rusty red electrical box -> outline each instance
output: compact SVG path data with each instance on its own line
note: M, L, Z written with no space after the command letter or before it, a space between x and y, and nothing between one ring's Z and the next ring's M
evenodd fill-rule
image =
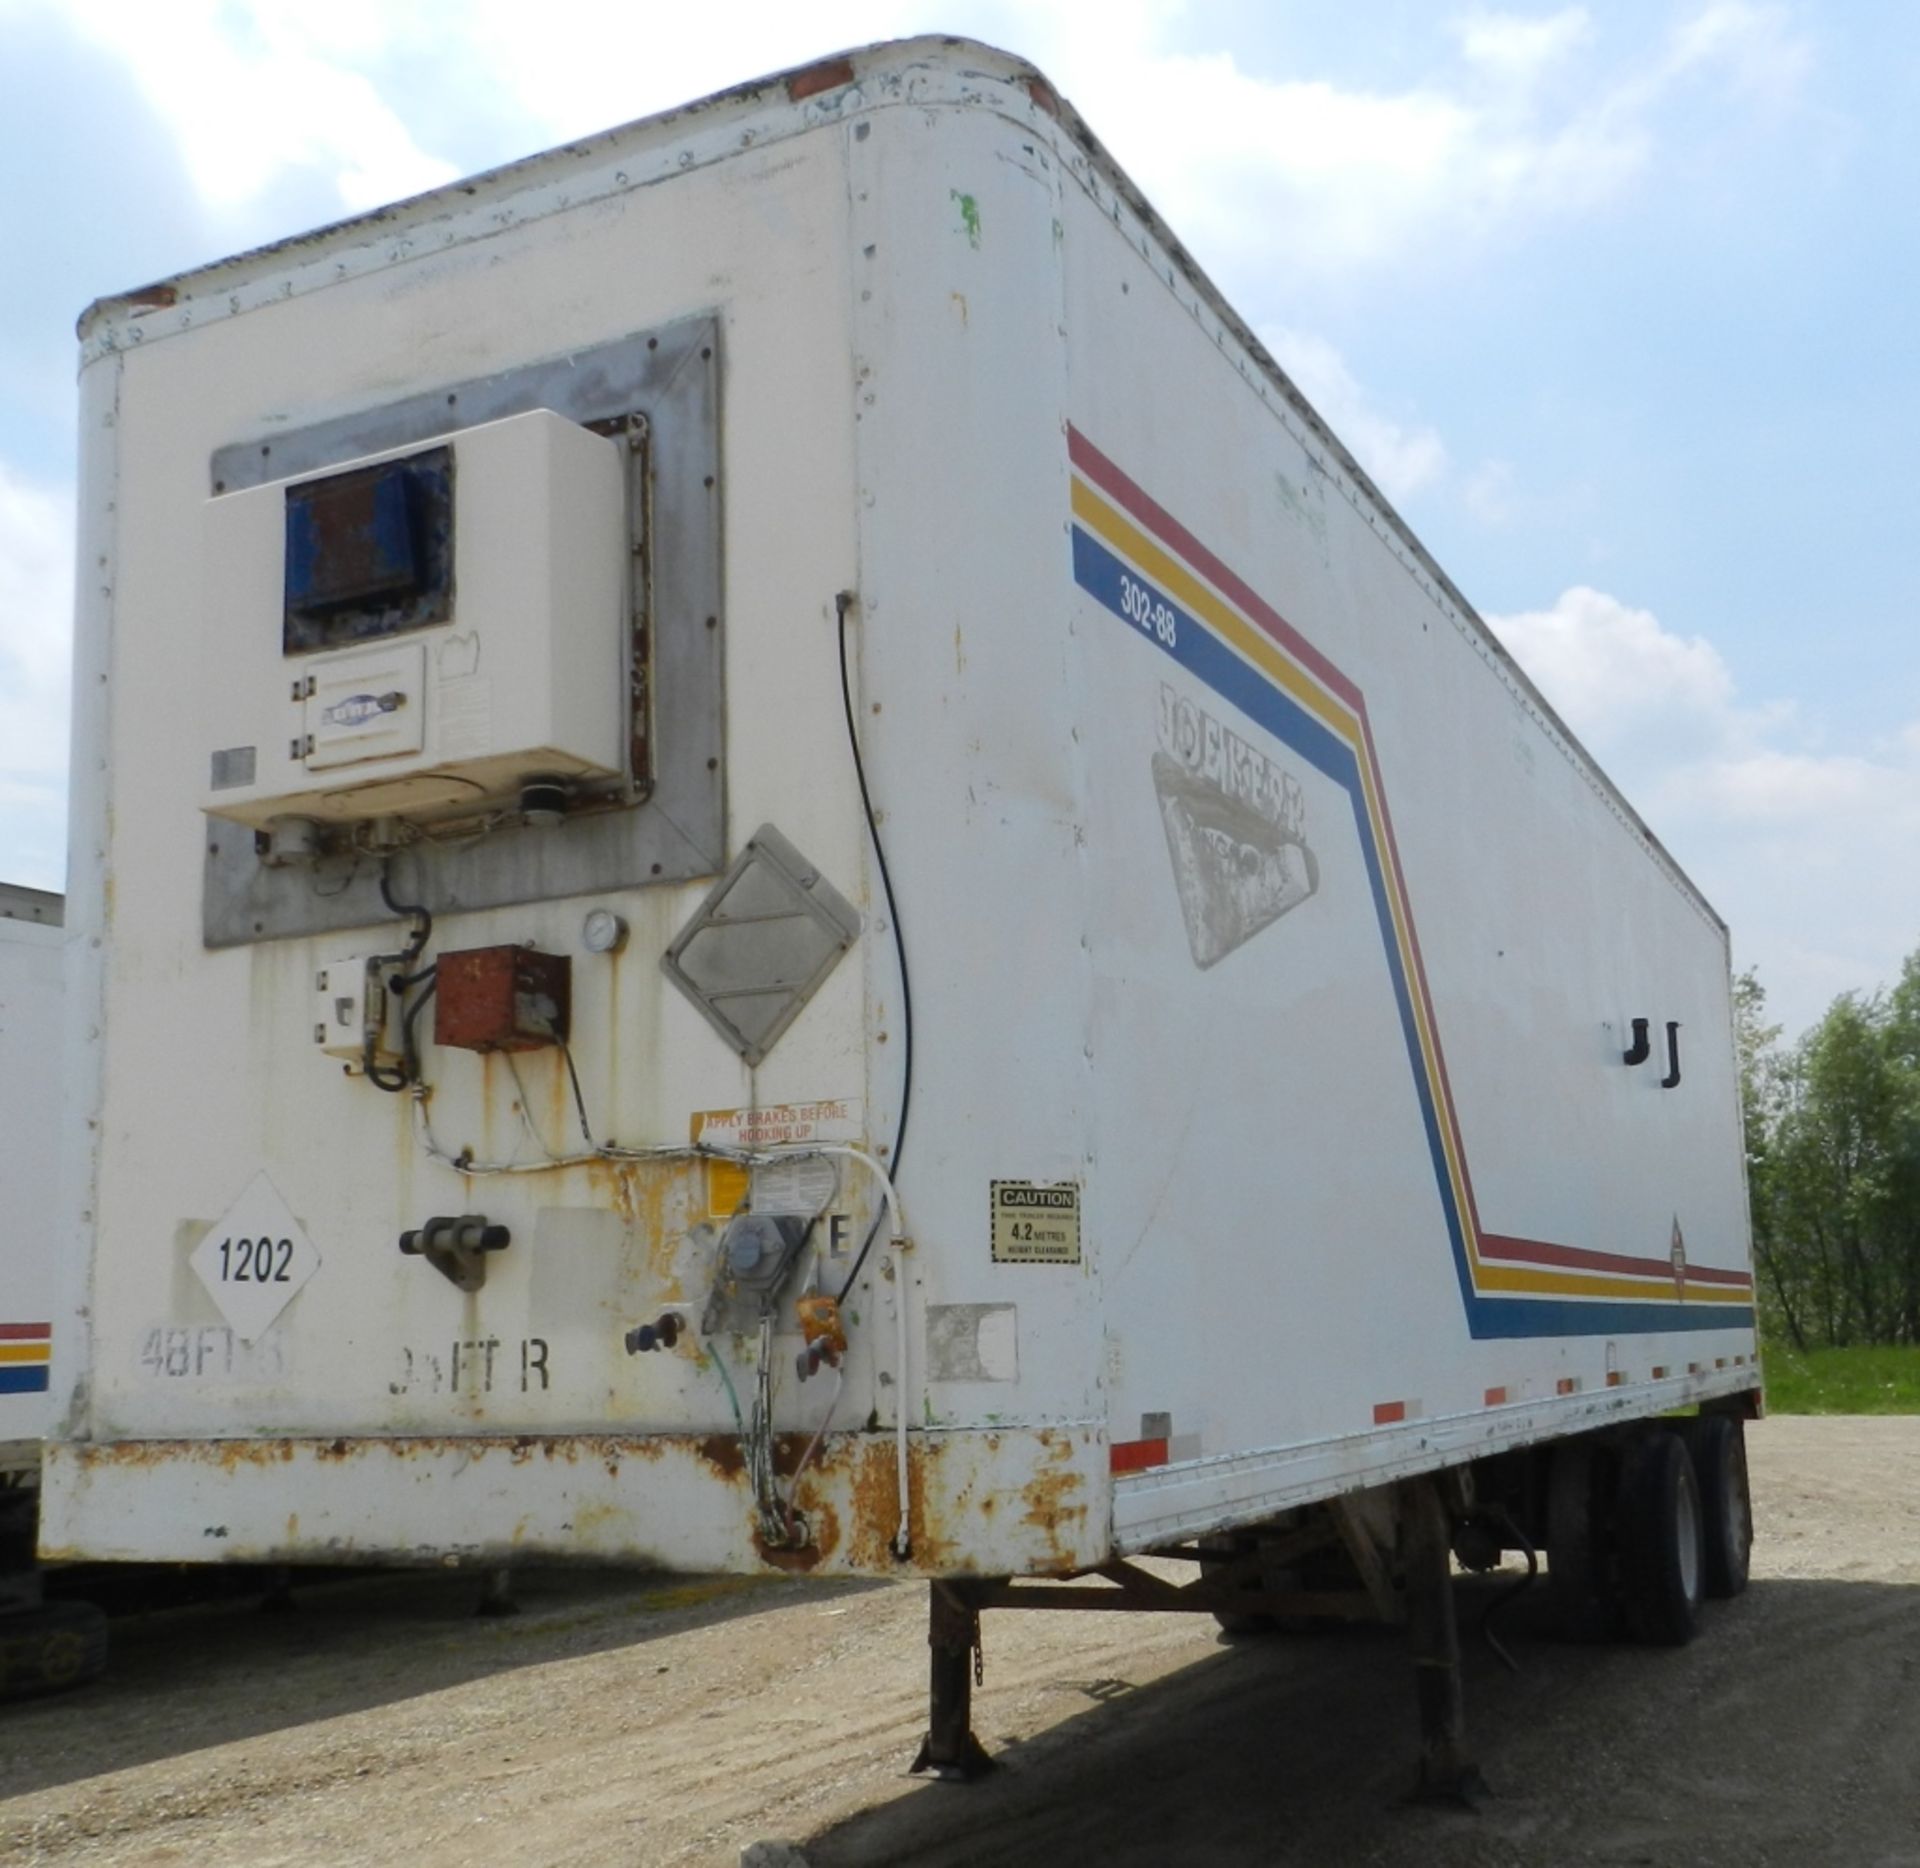
M434 1040L438 1045L484 1052L532 1050L564 1042L570 1026L570 959L521 946L503 945L441 954L436 967Z

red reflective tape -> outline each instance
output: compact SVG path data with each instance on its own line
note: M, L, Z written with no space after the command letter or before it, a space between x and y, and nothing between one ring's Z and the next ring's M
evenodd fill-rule
M0 1323L0 1341L50 1341L52 1326L48 1323Z
M1407 1415L1407 1404L1403 1401L1395 1401L1375 1404L1372 1411L1374 1425L1392 1424L1404 1421Z
M1622 1385L1625 1379L1623 1374L1617 1371L1609 1371L1606 1377L1606 1386L1615 1387Z
M1578 1391L1579 1385L1578 1378L1560 1378L1556 1384L1556 1394L1561 1395L1569 1395Z
M1114 1443L1110 1444L1110 1470L1115 1473L1135 1471L1169 1463L1169 1444L1166 1438L1157 1438Z
M1666 1378L1669 1372L1667 1367L1663 1365L1655 1365L1650 1372L1653 1380L1662 1380Z
M1484 1405L1491 1407L1503 1405L1508 1401L1508 1389L1503 1386L1488 1387L1484 1393Z
M1480 1255L1484 1258L1670 1279L1676 1270L1670 1257L1649 1257L1619 1254L1485 1233L1479 1240ZM1715 1284L1744 1289L1751 1289L1752 1277L1749 1272L1688 1264L1683 1268L1686 1282Z

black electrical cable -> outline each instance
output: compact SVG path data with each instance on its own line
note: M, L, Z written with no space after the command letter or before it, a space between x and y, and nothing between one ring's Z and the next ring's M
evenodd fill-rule
M404 902L396 899L391 888L390 859L382 864L379 882L379 890L383 903L392 913L412 918L416 922L401 960L402 971L408 969L424 950L432 935L433 917L424 904Z
M889 869L869 789L851 691L846 624L854 600L850 591L836 594L839 665L845 719L857 781L880 876L894 943L901 987L903 1073L899 1114L887 1168L897 1187L907 1128L912 1084L912 1004L906 950ZM838 1301L844 1305L889 1214L884 1204L874 1220L843 1285Z
M425 970L423 989L405 1010L402 1019L404 1070L408 1084L419 1081L419 1057L414 1028L416 1019L437 990L437 966Z
M589 1150L597 1152L599 1147L592 1133L577 1071L569 1044L563 1038L559 1041L570 1082L579 1124L583 1138Z

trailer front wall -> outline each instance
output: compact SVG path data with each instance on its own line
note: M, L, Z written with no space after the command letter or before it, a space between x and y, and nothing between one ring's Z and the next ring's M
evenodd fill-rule
M732 1430L725 1391L688 1356L627 1357L622 1332L667 1302L705 1299L679 1249L709 1203L698 1165L601 1166L525 1177L467 1178L424 1156L407 1097L383 1095L312 1050L313 972L330 953L398 949L404 925L210 949L202 943L202 687L218 673L201 640L202 517L215 450L703 314L719 312L723 427L728 732L730 847L771 819L856 903L867 905L866 846L841 727L832 595L851 581L853 518L844 167L838 129L569 212L554 212L550 177L489 237L396 239L391 264L142 346L125 339L87 367L106 412L87 442L91 485L109 490L86 544L111 570L111 588L83 592L84 675L110 679L110 711L85 763L105 763L104 790L75 819L84 862L104 856L94 904L101 1140L84 1227L97 1232L90 1435L96 1441L271 1434ZM513 941L573 955L573 1049L597 1133L627 1144L686 1142L693 1113L836 1098L865 1105L864 962L839 967L796 1032L755 1072L728 1050L660 972L659 957L707 888L699 881L622 893L629 936L618 954L584 953L579 929L594 896L441 917L433 951ZM431 1121L443 1145L495 1161L568 1151L578 1132L562 1059L552 1049L517 1060L527 1111L507 1057L436 1051ZM232 1330L187 1261L199 1240L263 1171L317 1247L322 1265L272 1329L249 1342ZM480 1295L468 1297L396 1248L400 1231L444 1212L484 1211L514 1231ZM791 1410L799 1430L824 1408L824 1386ZM851 1377L864 1401L872 1379L863 1337ZM873 1202L849 1174L846 1205L862 1218Z

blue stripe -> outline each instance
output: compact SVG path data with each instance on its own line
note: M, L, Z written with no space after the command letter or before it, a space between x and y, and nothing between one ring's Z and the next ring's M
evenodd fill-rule
M1481 1297L1473 1288L1464 1225L1447 1168L1440 1117L1420 1047L1412 992L1395 934L1384 868L1369 817L1355 750L1233 650L1207 627L1077 523L1071 528L1075 582L1126 624L1131 632L1178 663L1349 794L1376 913L1470 1332L1476 1338L1542 1337L1751 1326L1751 1306L1656 1304L1628 1301ZM1173 627L1163 634L1134 620L1141 601L1123 602L1124 584L1136 586L1154 614L1171 616Z
M0 1364L0 1394L40 1392L48 1391L50 1384L50 1367L44 1364Z

